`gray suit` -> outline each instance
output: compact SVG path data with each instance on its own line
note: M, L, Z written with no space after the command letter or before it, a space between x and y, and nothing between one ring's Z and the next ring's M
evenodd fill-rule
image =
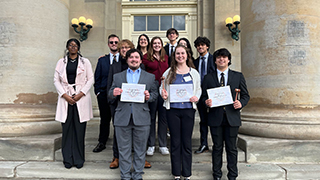
M146 84L146 90L148 90L150 94L149 100L143 103L121 102L120 100L120 96L114 97L113 94L113 90L117 87L121 88L122 83L127 83L127 71L125 71L118 73L113 76L113 82L108 94L109 101L118 101L118 104L115 110L114 123L119 151L119 164L121 176L121 179L126 179L130 180L131 178L134 180L138 179L142 179L143 170L145 162L145 157L148 135L149 137L150 125L150 115L149 111L148 102L155 101L158 96L157 82L155 80L155 76L141 69L141 72L138 84ZM131 159L132 145L134 150L133 164ZM134 171L131 173L130 171L132 164Z

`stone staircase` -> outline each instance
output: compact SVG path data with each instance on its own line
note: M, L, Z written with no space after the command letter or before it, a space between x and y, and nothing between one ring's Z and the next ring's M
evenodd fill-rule
M29 160L21 161L0 161L0 179L37 180L76 180L80 179L101 180L120 180L120 173L119 169L109 169L109 165L112 159L112 138L107 143L107 148L103 151L99 153L93 153L92 151L98 141L97 141L99 130L99 119L95 118L87 123L87 127L85 143L86 161L83 168L79 169L75 168L67 169L63 167L61 151L59 148L54 154L54 161L50 160L33 161ZM246 163L246 153L239 148L238 163L239 174L237 180L287 180L292 179L296 180L303 179L320 179L320 163L306 164L290 163L286 164L282 163L267 162L259 163ZM148 155L146 159L152 164L152 168L148 169L144 169L145 174L143 176L144 180L169 180L173 179L171 173L170 156L164 156L160 154L157 147L155 154L151 157ZM192 176L192 180L208 180L212 179L211 160L211 152L207 152L199 155L193 155ZM199 147L199 119L197 115L193 135L193 151ZM227 180L226 156L224 152L223 176L221 180ZM210 149L212 145L211 137L208 137ZM168 147L170 147L169 138L168 139Z

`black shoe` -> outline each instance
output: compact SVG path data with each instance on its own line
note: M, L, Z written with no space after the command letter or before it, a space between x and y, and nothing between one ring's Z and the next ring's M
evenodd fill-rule
M215 177L214 176L214 180L221 180L221 178Z
M81 169L83 166L83 164L80 164L76 165L77 170L78 169Z
M201 145L198 150L197 150L193 153L198 154L200 154L204 152L207 152L209 150L208 146L202 145Z
M73 166L71 164L67 163L64 164L65 168L69 169Z
M93 149L93 152L100 152L105 149L106 149L106 148L105 144L101 143L96 144L98 145Z

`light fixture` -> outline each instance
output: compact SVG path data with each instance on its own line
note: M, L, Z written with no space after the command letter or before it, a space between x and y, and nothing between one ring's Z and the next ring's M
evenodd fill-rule
M73 18L71 22L75 32L79 34L80 34L80 41L83 41L87 39L88 32L89 32L92 27L93 21L91 19L87 19L83 16L82 16L80 17L78 18L80 19L74 18ZM81 28L79 32L77 29L80 24ZM85 25L86 29L84 27Z
M240 23L240 17L239 15L235 15L233 18L229 17L226 20L226 25L231 33L231 37L237 41L239 40L239 36L240 30L239 31L238 26ZM234 29L233 27L232 29L233 24L235 25ZM233 23L232 25L232 21Z

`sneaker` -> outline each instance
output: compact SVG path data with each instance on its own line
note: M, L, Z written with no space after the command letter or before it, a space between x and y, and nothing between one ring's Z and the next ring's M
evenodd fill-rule
M153 145L152 147L148 147L148 149L146 153L148 156L153 156L155 149L155 148Z
M163 155L169 155L169 151L167 147L159 147L159 152Z

